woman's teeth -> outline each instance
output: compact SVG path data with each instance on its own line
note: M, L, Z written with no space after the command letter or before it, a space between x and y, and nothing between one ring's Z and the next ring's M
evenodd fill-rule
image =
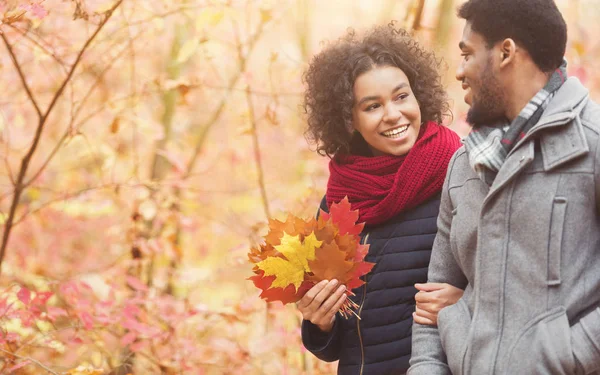
M408 129L409 126L407 125L395 129L389 130L385 132L381 133L384 136L390 138L398 138L402 136Z

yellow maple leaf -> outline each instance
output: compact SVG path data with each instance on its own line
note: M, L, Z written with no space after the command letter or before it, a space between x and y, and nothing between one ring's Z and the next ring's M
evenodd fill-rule
M270 257L258 263L257 267L264 271L265 276L274 276L276 277L271 286L273 288L285 288L292 283L297 290L304 279L305 272L310 272L308 261L315 259L315 249L321 245L322 241L317 240L314 231L301 242L299 235L291 236L286 233L283 234L280 245L274 247L276 250L285 256L285 258L274 257Z

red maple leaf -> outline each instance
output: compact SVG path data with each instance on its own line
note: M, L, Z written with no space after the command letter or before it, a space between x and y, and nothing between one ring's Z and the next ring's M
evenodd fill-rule
M338 226L340 235L348 234L359 235L362 231L365 223L355 224L359 217L359 212L356 210L352 211L347 195L345 198L338 203L334 203L331 205L329 214L321 210L320 214L326 221L331 217L332 221Z
M283 304L291 303L299 301L310 288L316 284L311 281L304 281L296 292L295 286L291 284L284 288L270 288L271 284L275 280L275 276L264 276L264 271L259 270L257 274L249 278L248 279L253 281L254 285L258 288L262 290L260 297L264 299L268 302L280 301Z

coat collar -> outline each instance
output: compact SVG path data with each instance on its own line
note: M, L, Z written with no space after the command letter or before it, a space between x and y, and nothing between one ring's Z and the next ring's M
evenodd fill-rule
M533 161L535 154L535 148L532 139L539 138L544 168L547 172L590 151L578 115L587 103L589 97L588 90L582 85L578 79L573 77L568 79L556 93L538 122L523 139L519 141L511 151L499 171L488 193L487 201Z
M578 115L588 102L589 92L576 77L570 77L555 94L538 122L519 144L535 137L539 138L544 169L548 171L590 151Z

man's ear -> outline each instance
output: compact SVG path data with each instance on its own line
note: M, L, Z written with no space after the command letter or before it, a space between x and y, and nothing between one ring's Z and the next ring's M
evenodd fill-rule
M516 44L512 38L508 38L500 42L499 46L500 54L499 58L500 64L498 65L502 68L510 64L514 61L516 53L517 47L516 49Z

